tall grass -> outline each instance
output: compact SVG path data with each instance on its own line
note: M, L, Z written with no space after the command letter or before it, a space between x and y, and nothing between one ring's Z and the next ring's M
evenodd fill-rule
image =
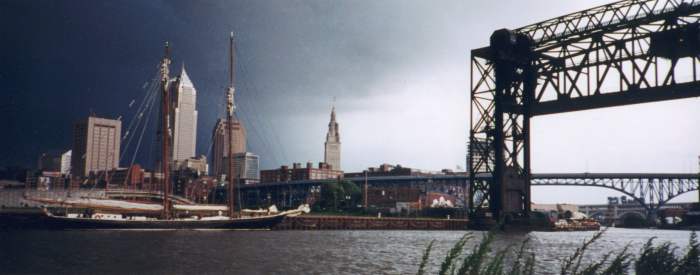
M425 268L430 258L430 253L435 242L434 240L432 241L431 241L424 252L421 263L418 270L417 275L421 275L425 274Z
M604 229L585 241L569 256L564 258L561 263L560 270L560 275L603 275L624 274L655 275L700 275L700 246L696 232L691 233L688 247L681 253L676 253L679 249L667 242L654 245L654 238L647 241L640 251L638 258L629 252L629 244L618 251L610 252L595 260L588 259L586 252L592 244L599 240L605 233ZM537 274L536 257L528 248L529 238L522 242L517 250L513 249L515 245L508 245L503 250L492 251L492 244L495 234L495 230L485 234L481 241L473 247L469 248L465 245L475 237L470 233L466 234L455 243L447 253L441 264L437 274L444 275L522 275ZM425 274L434 245L433 240L425 249L417 274Z

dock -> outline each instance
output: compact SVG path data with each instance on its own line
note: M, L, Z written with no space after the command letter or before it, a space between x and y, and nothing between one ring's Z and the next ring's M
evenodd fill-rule
M467 230L468 219L441 219L419 218L383 218L371 217L349 216L326 216L304 215L306 216L287 217L279 224L272 229L275 230Z

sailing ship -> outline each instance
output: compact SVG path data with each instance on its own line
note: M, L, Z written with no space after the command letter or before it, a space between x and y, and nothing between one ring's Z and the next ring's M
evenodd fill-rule
M302 205L297 209L280 212L273 206L267 209L235 211L235 193L237 182L233 176L234 166L232 157L228 157L228 186L227 205L197 205L175 204L172 198L172 182L170 182L170 137L169 120L170 113L169 64L171 63L168 44L166 43L164 56L160 65L161 110L161 166L163 187L162 204L139 203L113 199L91 198L83 198L59 200L51 200L36 198L26 198L32 201L54 206L50 208L43 208L43 214L33 221L44 228L63 229L229 229L269 229L282 221L287 216L294 216L309 212L309 205ZM231 32L229 54L229 82L226 91L227 104L226 115L229 143L233 145L233 118L235 110L234 98L235 94L235 57L233 32ZM233 156L233 146L228 146L228 156ZM83 213L75 213L75 209L83 210ZM217 215L207 215L215 212Z

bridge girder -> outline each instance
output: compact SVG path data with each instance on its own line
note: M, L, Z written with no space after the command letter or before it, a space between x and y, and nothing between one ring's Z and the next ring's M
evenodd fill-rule
M472 212L489 211L497 217L504 213L528 215L530 202L530 120L533 116L700 96L700 73L697 69L700 61L700 1L650 0L625 0L558 17L514 30L498 30L492 35L490 47L472 50L471 63L471 110L468 166L471 174L487 173L492 176L486 179L471 177L470 204Z
M531 186L586 186L612 189L623 193L637 200L644 209L656 209L666 206L667 202L681 194L700 190L700 175L683 173L664 174L656 173L558 173L554 174L532 174L531 179ZM251 192L257 195L265 197L269 194L293 194L296 199L303 200L313 192L319 193L323 185L328 180L298 180L300 181L264 183L245 185L240 188L243 194ZM379 184L386 186L391 185L420 185L427 186L431 185L462 186L468 182L469 177L465 175L432 175L430 176L406 176L368 177L367 182L372 186ZM365 178L345 178L360 186L365 182ZM490 174L478 174L475 179L482 181L490 179ZM288 199L287 195L281 195ZM291 207L297 207L293 203Z
M531 181L532 185L539 186L591 186L607 188L618 191L634 199L650 213L652 213L662 207L671 200L682 194L700 190L700 180L697 175L688 174L585 174L536 174Z

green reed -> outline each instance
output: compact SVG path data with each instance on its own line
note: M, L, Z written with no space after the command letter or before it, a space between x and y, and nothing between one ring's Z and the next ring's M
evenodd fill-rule
M570 255L562 259L560 266L560 275L606 275L619 274L658 275L700 275L700 246L696 232L692 232L687 248L681 253L676 253L679 249L668 242L654 244L652 238L642 247L637 257L629 252L629 244L620 250L607 253L599 259L589 259L586 253L590 246L601 238L606 230L596 232L590 239L585 239L581 245ZM479 243L471 248L467 248L467 242L475 237L469 232L458 240L447 253L441 264L437 274L444 275L527 275L537 273L536 256L528 248L529 238L522 242L517 250L511 245L497 251L492 251L492 245L496 231L487 232ZM434 247L434 240L425 249L417 274L421 275L426 273L430 259L430 255Z

